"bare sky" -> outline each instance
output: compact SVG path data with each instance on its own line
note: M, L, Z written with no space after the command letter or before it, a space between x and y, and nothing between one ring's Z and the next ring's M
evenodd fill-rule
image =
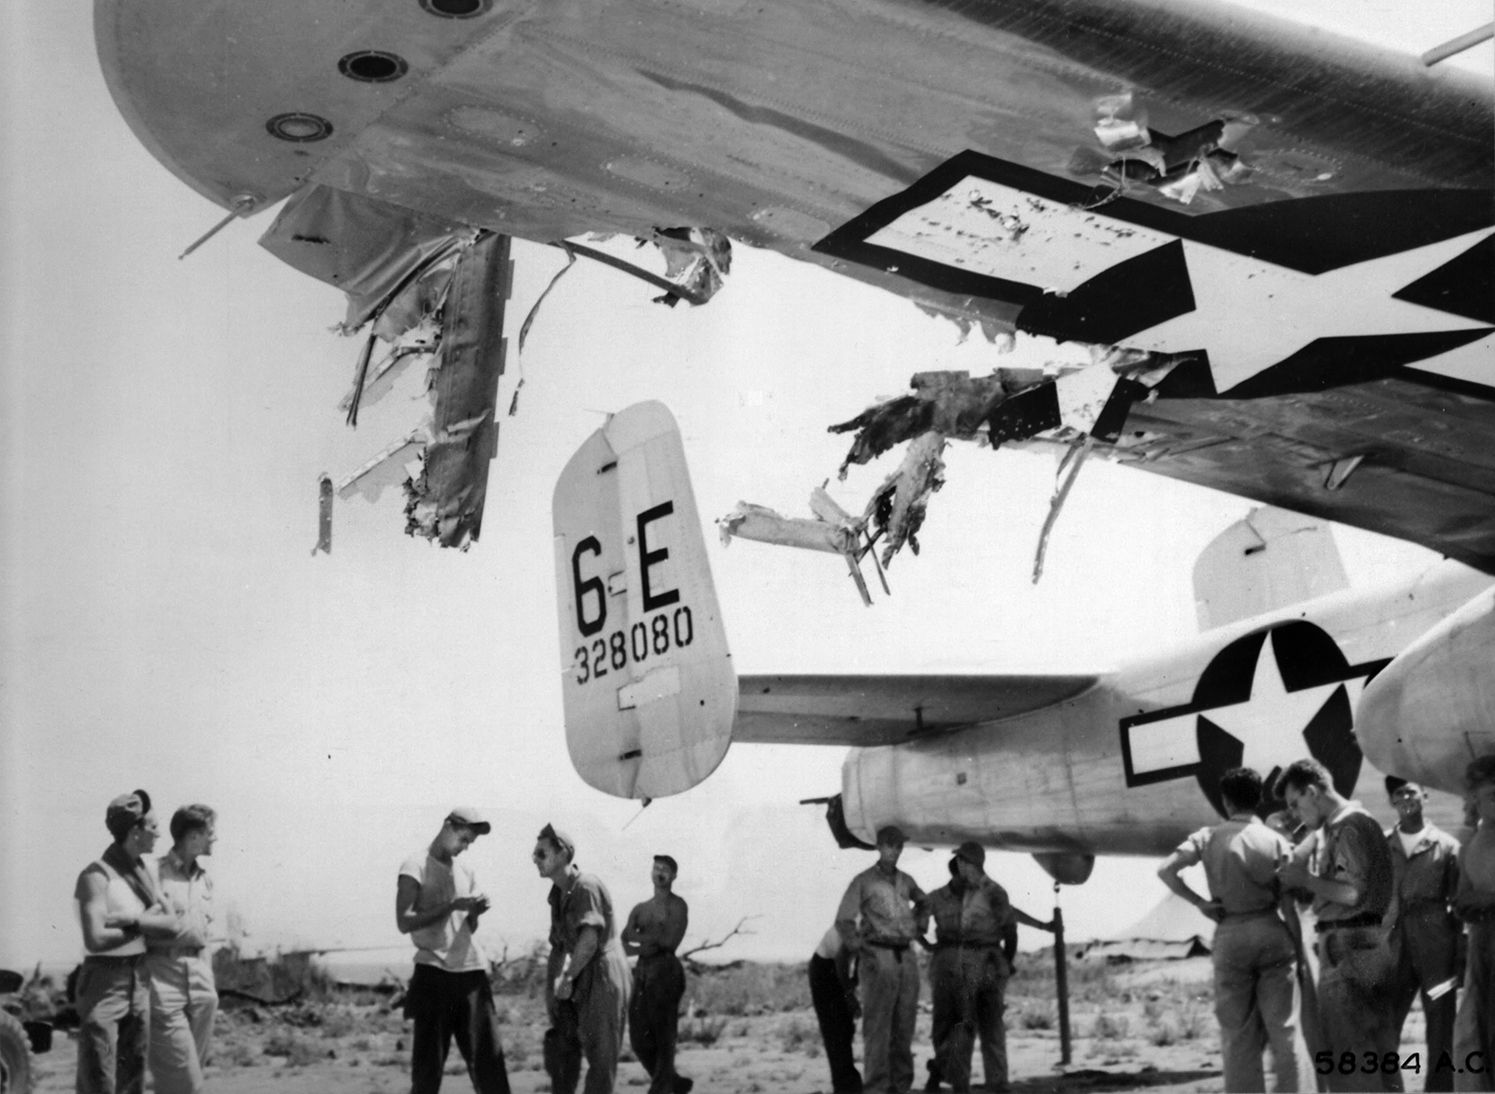
M118 118L96 69L88 4L15 0L0 11L4 237L0 253L4 498L0 590L0 965L69 960L81 951L69 895L78 870L104 847L106 800L141 785L166 809L202 799L221 811L214 875L258 945L401 946L391 916L397 863L429 840L449 805L465 801L492 810L497 830L469 853L497 906L485 929L517 948L544 934L544 887L527 860L535 832L548 819L574 830L583 866L600 872L622 906L647 897L650 854L674 853L694 916L690 940L757 915L736 955L796 958L809 953L847 879L868 857L835 851L817 811L794 801L839 789L839 750L738 748L706 786L643 811L585 789L564 757L548 502L557 471L604 414L644 398L663 398L681 422L703 516L722 516L741 498L802 516L810 488L835 473L845 442L824 432L924 369L1042 361L1054 351L1035 343L1006 358L892 297L741 246L726 290L704 309L658 307L647 287L595 265L573 269L542 307L523 357L511 354L500 407L523 376L518 416L504 419L482 541L469 553L443 552L406 538L397 489L374 504L339 504L331 557L313 557L318 474L342 475L394 438L415 416L399 390L346 430L338 410L358 348L328 331L342 316L342 296L289 270L253 244L270 217L235 224L184 262L175 256L221 215L153 161ZM1235 500L1098 463L1083 472L1051 542L1043 584L1027 580L1055 469L1049 455L957 447L921 537L925 553L894 562L892 597L864 610L836 559L743 542L711 551L738 671L1089 670L1194 630L1189 564L1212 534L1249 507ZM1162 894L1147 864L1109 862L1064 904L1077 935L1105 932L1137 917ZM1489 3L1423 5L1339 2L1353 22L1425 48L1489 18ZM564 258L556 251L520 244L511 331ZM992 870L1035 915L1051 903L1046 878L1023 856L996 856ZM1388 574L1421 554L1355 534L1345 539L1362 580ZM831 490L854 510L888 468L880 465ZM942 881L945 855L912 849L904 861L921 880ZM1383 18L1397 8L1411 31Z

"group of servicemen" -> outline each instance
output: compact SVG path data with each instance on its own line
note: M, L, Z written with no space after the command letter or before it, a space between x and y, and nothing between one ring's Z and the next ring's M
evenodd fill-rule
M1360 804L1338 793L1325 767L1309 758L1292 763L1275 783L1286 809L1262 821L1263 779L1249 767L1227 771L1218 785L1227 819L1190 835L1157 871L1167 886L1217 922L1213 944L1215 1011L1221 1030L1225 1090L1263 1091L1263 1052L1270 1049L1276 1090L1402 1090L1404 1081L1424 1080L1426 1091L1495 1090L1495 754L1469 763L1465 778L1475 832L1465 846L1423 816L1424 788L1391 776L1385 783L1399 823L1385 832ZM1400 1053L1401 1030L1414 1000L1420 994L1426 1025L1426 1052ZM1202 863L1210 896L1195 892L1179 875L1184 868Z
M1471 762L1466 775L1475 834L1464 847L1423 816L1424 789L1396 778L1386 782L1400 822L1387 833L1357 802L1343 798L1319 762L1297 760L1276 781L1285 811L1261 821L1262 778L1249 768L1232 769L1219 782L1226 820L1191 834L1158 869L1164 884L1217 922L1212 957L1226 1091L1264 1090L1263 1052L1270 1050L1276 1090L1401 1088L1403 1071L1425 1074L1427 1090L1495 1090L1495 755ZM877 863L853 877L808 970L835 1094L907 1094L915 1079L911 1046L921 983L916 945L930 950L934 1053L925 1090L970 1091L972 1050L980 1039L986 1090L1009 1087L1002 998L1016 958L1016 925L1055 929L1013 906L1005 890L985 873L985 851L973 841L959 845L950 862L951 882L927 895L897 864L907 839L895 825L876 832ZM158 828L148 793L138 790L111 801L105 815L113 843L79 875L76 894L86 953L75 988L80 1027L77 1087L81 1094L138 1094L147 1058L159 1094L200 1092L217 1001L207 946L213 937L212 886L199 860L213 850L215 815L207 805L185 805L172 816L172 850L152 861ZM689 921L686 903L672 891L679 865L668 854L652 857L653 897L634 907L620 933L607 886L575 864L576 844L548 824L537 835L532 857L539 876L551 882L544 1063L554 1094L608 1094L614 1087L625 1033L650 1078L649 1094L682 1094L694 1085L674 1070L675 1042L685 972L676 953ZM507 1094L509 1088L486 958L474 934L490 903L459 856L492 826L473 808L452 809L432 842L400 865L396 891L396 925L417 947L404 1010L412 1022L412 1094L437 1092L453 1040L478 1094ZM1427 1059L1398 1056L1400 1028L1418 994L1427 1020ZM1179 874L1201 863L1211 894L1197 894ZM863 1022L863 1075L855 1067L852 1044L857 1017Z

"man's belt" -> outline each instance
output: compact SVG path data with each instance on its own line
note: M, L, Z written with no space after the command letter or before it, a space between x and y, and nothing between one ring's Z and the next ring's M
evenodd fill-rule
M1375 913L1364 913L1359 915L1351 916L1343 919L1320 921L1315 924L1315 931L1321 933L1333 930L1369 927L1377 927L1381 925L1383 916Z
M1264 908L1246 911L1226 911L1222 914L1225 919L1236 920L1268 916L1277 917L1277 906L1269 906Z
M196 956L202 953L204 946L183 944L181 945L174 945L154 946L149 948L148 953L152 955L157 955L169 957L183 957Z
M948 940L948 941L942 940L935 943L935 950L951 949L982 950L1000 950L1003 945L999 942L983 942Z
M910 945L909 941L895 940L870 940L865 940L865 944L872 947L897 951L906 951Z
M97 966L112 967L131 967L144 961L145 953L129 955L91 954L84 956L84 963Z

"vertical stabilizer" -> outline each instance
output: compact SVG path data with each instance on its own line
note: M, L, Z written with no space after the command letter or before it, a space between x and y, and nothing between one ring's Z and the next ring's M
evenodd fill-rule
M1273 507L1259 507L1220 533L1201 553L1194 566L1193 581L1199 630L1205 631L1335 592L1349 585L1338 549L1327 522Z
M648 401L623 410L587 439L564 468L552 496L566 740L574 767L587 784L615 796L647 799L682 792L706 778L718 766L730 743L738 693L678 428L667 407Z

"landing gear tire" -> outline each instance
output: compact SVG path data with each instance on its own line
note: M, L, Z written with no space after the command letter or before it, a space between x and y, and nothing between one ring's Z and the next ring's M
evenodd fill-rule
M0 1094L30 1094L32 1087L32 1060L29 1038L21 1022L15 1016L0 1010Z

